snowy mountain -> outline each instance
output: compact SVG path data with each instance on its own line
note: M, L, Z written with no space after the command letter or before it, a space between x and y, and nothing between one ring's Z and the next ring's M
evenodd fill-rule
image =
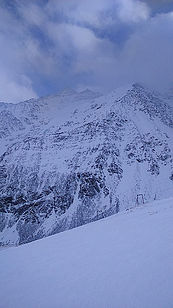
M172 239L173 229L173 198L165 200L155 201L150 204L146 204L135 209L131 209L93 223L24 245L0 250L1 277L0 300L0 307L5 308L23 307L28 308L56 308L98 308L172 308L173 300L172 286L173 282L173 243Z
M106 96L87 90L79 93L68 89L58 95L34 99L16 104L10 104L0 103L0 236L1 245L24 243L79 226L116 213L137 204L171 196L173 195L173 104L171 95L161 95L138 84L134 84L114 91Z

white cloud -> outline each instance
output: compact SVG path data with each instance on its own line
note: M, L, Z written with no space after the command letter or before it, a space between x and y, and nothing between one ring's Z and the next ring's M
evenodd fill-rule
M80 23L87 23L95 25L100 25L100 22L99 13L103 11L109 7L114 3L118 1L116 0L86 0L88 1L80 0L72 0L68 1L56 0L49 0L48 4L47 5L46 10L50 15L54 15L57 11L64 14L64 15L68 17L69 21Z
M173 63L172 59L173 49L172 33L173 23L172 13L159 15L151 19L131 35L123 47L112 61L112 67L115 67L110 72L108 79L109 81L108 88L119 86L131 82L142 82L150 86L160 90L168 89L172 85L173 79Z
M57 46L59 49L60 47L63 52L71 51L67 49L69 48L74 49L78 51L91 50L95 48L99 39L97 39L92 31L86 28L75 25L67 24L64 23L60 24L53 23L49 23L47 27L48 34Z
M25 2L18 1L17 4L18 5L17 7L18 11L22 17L24 22L33 25L38 26L42 26L44 23L46 19L46 13L40 6L39 7L35 1L35 3L29 2Z
M172 32L173 24L172 14L161 14L151 17L149 8L146 3L138 0L79 0L62 1L58 0L50 0L47 5L42 7L33 1L27 3L21 0L17 2L19 19L5 9L0 10L0 96L0 100L6 100L15 101L29 98L36 95L34 89L38 88L37 82L33 86L32 79L41 82L45 78L49 84L54 83L62 87L71 86L77 87L86 85L95 88L103 88L103 90L109 90L125 83L136 81L146 82L157 87L166 87L173 79L173 62L171 56L173 52ZM128 29L132 29L123 40L123 44L117 44L122 39L124 31L128 31ZM32 27L36 27L38 32L36 36ZM116 35L118 26L121 34ZM42 42L39 35L45 36ZM45 87L47 86L44 80Z
M111 9L113 14L111 18L118 19L118 17L121 21L126 23L133 22L137 22L145 20L149 18L150 12L149 5L148 7L147 3L140 0L94 0L96 1L90 0L86 1L82 0L72 0L68 1L54 0L49 0L46 8L50 15L54 15L56 12L63 13L68 19L72 23L76 22L77 23L88 24L96 26L101 26L105 21L102 17L102 13L104 13ZM113 21L110 18L109 21Z
M119 6L118 15L120 19L124 22L138 22L142 20L142 21L148 19L150 14L150 10L146 3L136 0L120 0L119 2Z
M16 103L20 101L26 100L31 98L34 97L34 98L37 97L36 93L33 91L31 83L29 79L25 76L20 76L20 82L15 81L15 80L10 78L10 76L5 76L5 74L1 75L0 76L0 100L5 102Z
M1 8L0 11L0 26L1 30L0 35L0 100L3 101L17 102L18 100L22 100L37 96L34 90L33 90L31 81L29 77L25 73L25 63L27 63L24 43L27 36L27 33L25 28L17 19L13 18L11 14L6 10Z

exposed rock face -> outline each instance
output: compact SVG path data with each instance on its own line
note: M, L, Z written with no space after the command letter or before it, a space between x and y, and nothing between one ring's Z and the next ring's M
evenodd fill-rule
M173 196L173 161L172 157L173 147L173 112L170 102L159 94L147 90L136 84L131 87L115 91L105 97L87 90L80 93L70 90L59 95L20 103L16 105L0 103L0 140L1 144L0 155L0 245L11 244L21 244L96 220L106 216L114 214L130 206L136 206L137 195L142 194L146 203L156 198Z

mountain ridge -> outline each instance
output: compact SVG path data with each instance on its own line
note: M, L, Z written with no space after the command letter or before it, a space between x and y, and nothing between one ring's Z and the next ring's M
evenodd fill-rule
M24 243L68 229L114 214L126 208L131 204L136 205L137 195L142 194L146 202L151 201L155 198L170 197L172 193L173 162L172 158L173 146L172 138L173 118L173 110L162 95L149 90L138 84L134 84L114 91L105 96L90 91L74 92L68 95L61 94L8 106L0 106L0 114L1 120L0 135L2 147L0 151L0 186L1 190L0 199L0 215L1 229L0 244Z

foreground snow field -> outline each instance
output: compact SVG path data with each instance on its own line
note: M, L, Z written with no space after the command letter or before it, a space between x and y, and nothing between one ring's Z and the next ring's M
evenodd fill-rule
M102 220L34 242L15 248L4 249L0 251L0 308L7 308L101 308L173 308L173 198L166 200L154 202L135 209L126 211Z

